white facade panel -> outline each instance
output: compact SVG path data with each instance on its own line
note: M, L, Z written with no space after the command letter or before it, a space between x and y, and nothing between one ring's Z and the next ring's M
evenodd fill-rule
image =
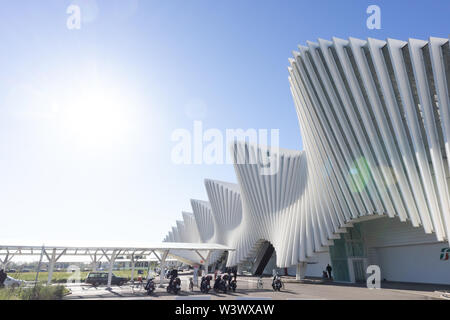
M411 223L407 222L402 222L397 218L388 218L383 217L383 218L376 219L361 223L361 230L365 245L367 248L371 248L391 246L397 246L419 244L433 243L437 242L435 235L425 233L422 227L417 228L413 227Z
M450 284L450 260L440 260L440 252L442 248L449 247L446 243L436 243L434 244L427 244L411 246L405 246L378 248L377 253L381 268L381 279L385 279L389 281L427 283L444 284Z

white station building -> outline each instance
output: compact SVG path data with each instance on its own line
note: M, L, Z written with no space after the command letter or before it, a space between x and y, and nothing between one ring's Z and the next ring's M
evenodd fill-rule
M209 180L204 181L209 201L192 200L192 213L183 213L183 217L163 240L169 242L195 242L220 244L236 249L228 253L213 252L206 263L212 265L220 263L256 274L271 273L273 268L285 268L299 278L310 276L321 277L328 263L332 266L335 281L352 282L365 281L368 265L379 265L382 279L391 281L450 284L450 162L450 58L449 39L431 38L427 41L412 39L407 40L343 39L332 38L300 46L289 61L289 82L297 113L304 147L303 151L264 147L236 141L231 147L238 184ZM239 161L266 157L271 160L266 165L276 168L271 174L263 173L260 162ZM193 263L205 263L193 255L185 258Z

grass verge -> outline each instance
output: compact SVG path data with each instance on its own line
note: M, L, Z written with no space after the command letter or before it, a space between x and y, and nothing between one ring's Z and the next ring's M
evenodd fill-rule
M18 288L0 288L0 300L60 300L71 291L61 285L50 286L46 286L39 284L34 287Z

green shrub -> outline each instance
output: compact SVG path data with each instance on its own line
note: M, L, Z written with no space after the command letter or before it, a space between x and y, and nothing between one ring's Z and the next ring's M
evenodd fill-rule
M10 288L0 288L0 300L18 300L21 298L17 295L18 289Z
M54 286L44 286L39 283L36 287L24 288L20 290L20 298L23 300L61 300L68 291L65 287L60 285Z

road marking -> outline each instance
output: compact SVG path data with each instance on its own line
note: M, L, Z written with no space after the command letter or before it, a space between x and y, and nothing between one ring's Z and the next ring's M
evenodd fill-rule
M273 300L273 298L269 297L237 297L236 300Z
M326 300L328 299L322 298L288 298L285 300Z
M211 296L178 296L174 299L177 300L211 300Z

